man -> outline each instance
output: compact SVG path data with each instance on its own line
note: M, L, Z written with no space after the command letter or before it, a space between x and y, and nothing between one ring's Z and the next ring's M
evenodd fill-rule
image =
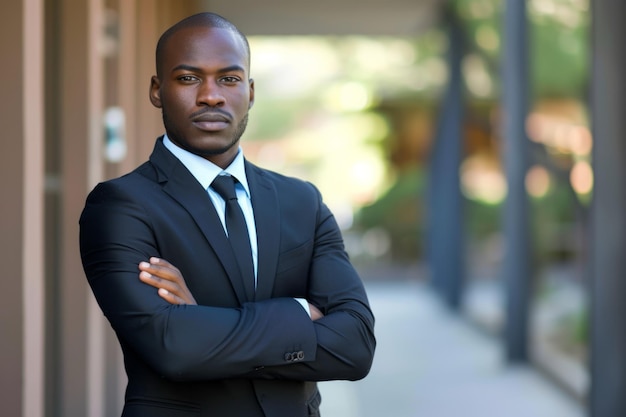
M245 160L239 145L254 98L254 82L249 76L250 59L248 41L233 24L216 14L202 13L184 19L163 33L156 50L156 75L151 78L150 101L162 111L166 135L158 139L150 159L130 174L98 185L90 194L80 220L80 248L85 273L99 305L115 331L123 351L128 379L123 416L151 416L290 417L319 416L320 397L315 381L362 378L369 372L375 348L374 321L362 283L347 258L338 226L313 185L259 168ZM232 213L239 213L245 236L243 246L238 240ZM222 196L218 182L236 185L235 196Z

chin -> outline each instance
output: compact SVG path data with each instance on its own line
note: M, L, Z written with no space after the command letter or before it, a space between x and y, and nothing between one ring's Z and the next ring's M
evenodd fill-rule
M238 149L238 145L239 141L238 140L229 143L221 144L212 144L212 146L201 146L194 148L191 152L203 157L207 156L211 156L222 155L232 151L234 149Z

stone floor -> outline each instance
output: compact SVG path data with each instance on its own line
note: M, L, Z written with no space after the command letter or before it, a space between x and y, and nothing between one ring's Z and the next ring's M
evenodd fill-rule
M464 318L450 312L439 303L426 284L413 280L365 281L376 320L378 347L371 373L366 379L356 382L322 382L322 417L582 417L586 415L585 408L533 368L525 366L507 366L503 360L501 346L497 339L479 331Z

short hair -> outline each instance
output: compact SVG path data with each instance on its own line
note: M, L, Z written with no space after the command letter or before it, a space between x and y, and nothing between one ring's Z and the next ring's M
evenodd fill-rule
M229 20L215 13L209 12L204 12L192 15L180 21L169 28L162 34L157 43L155 56L157 76L160 76L160 63L162 62L164 50L169 38L180 30L188 28L197 27L218 28L230 30L240 38L244 44L248 67L250 64L250 47L247 37Z

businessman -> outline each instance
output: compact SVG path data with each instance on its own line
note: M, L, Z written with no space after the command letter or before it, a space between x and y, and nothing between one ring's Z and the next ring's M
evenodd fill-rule
M254 101L254 83L250 76L250 53L247 38L229 21L213 13L200 13L178 22L162 35L156 47L156 75L151 78L149 99L162 113L165 135L157 139L149 160L125 176L97 185L88 197L80 221L80 250L85 273L96 299L120 341L128 380L123 416L177 417L188 416L251 417L298 417L319 416L320 397L316 381L362 379L369 371L375 350L374 319L361 280L350 263L336 222L314 185L260 168L246 160L239 145Z

